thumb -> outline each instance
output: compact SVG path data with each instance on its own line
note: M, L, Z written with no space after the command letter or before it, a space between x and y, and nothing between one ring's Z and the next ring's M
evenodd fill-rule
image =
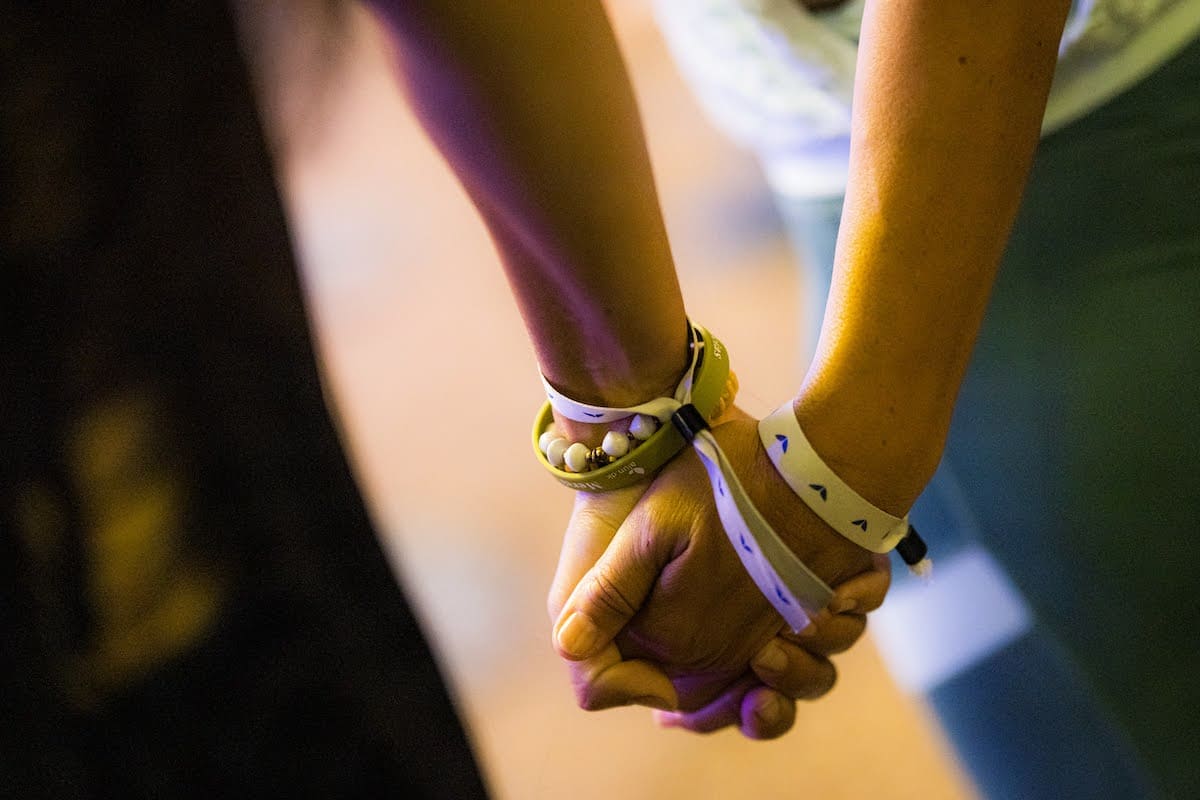
M547 602L550 620L555 621L564 609L574 589L605 552L622 524L645 492L645 486L637 486L608 492L600 493L576 492L573 509L565 531L559 560L548 595Z
M669 556L670 548L658 546L670 539L660 531L652 531L639 507L625 519L600 557L581 579L562 609L554 626L555 646L561 656L572 661L586 659L598 653L612 641L642 606ZM642 540L651 533L655 534L652 542Z

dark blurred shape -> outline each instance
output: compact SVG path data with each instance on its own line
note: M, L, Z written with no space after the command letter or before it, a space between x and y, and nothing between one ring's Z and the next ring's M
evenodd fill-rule
M224 5L187 3L43 6L4 2L0 15L0 346L0 666L0 796L25 798L289 796L447 798L483 797L482 783L433 659L381 553L327 415L283 215L231 21Z

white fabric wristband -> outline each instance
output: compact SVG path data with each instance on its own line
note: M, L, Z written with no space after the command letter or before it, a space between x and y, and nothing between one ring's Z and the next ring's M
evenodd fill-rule
M804 629L815 615L827 606L834 592L791 551L754 505L709 429L695 434L693 444L709 477L722 525L730 542L747 572L761 592L795 632Z
M829 468L812 447L796 419L791 400L760 421L758 428L761 441L776 469L793 490L820 518L841 535L866 549L876 553L888 553L909 533L910 528L907 515L899 518L878 508L860 495Z
M567 397L552 386L543 374L539 373L549 402L554 410L565 418L584 423L610 423L638 414L653 416L664 424L681 405L690 401L692 387L702 348L702 341L696 332L694 324L689 321L689 337L690 363L675 390L673 398L657 398L638 405L625 408L600 407L579 402Z

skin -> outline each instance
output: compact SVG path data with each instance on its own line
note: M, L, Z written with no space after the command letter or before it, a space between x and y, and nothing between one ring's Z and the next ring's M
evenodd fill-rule
M470 195L493 237L544 374L560 390L584 402L621 407L670 393L687 363L685 315L632 91L602 6L587 2L551 2L530 15L528 3L492 0L468 4L438 2L372 3L395 41L395 62L414 110ZM871 568L871 558L811 521L823 544L837 546L826 557L828 576L850 576ZM662 682L611 684L626 701L655 697L654 705L674 707L678 698L655 693ZM787 668L772 680L793 694L810 694L830 682L824 673L806 678ZM678 637L655 652L676 673L708 655L678 650L689 645ZM732 551L708 560L725 581L748 581ZM754 602L755 630L778 631L782 622L766 602ZM557 420L569 438L597 443L604 429ZM706 481L671 494L687 494L687 508L710 510ZM664 544L677 540L676 531L656 531L662 511L639 516L651 522L644 534ZM779 501L801 505L773 471L764 474ZM723 543L724 533L710 512L702 526L706 542ZM749 465L760 456L753 448L742 448L733 462ZM757 648L739 645L741 676ZM582 530L576 522L571 534L602 540L606 531ZM646 496L658 496L664 483L643 485ZM736 629L728 629L718 639L736 639ZM664 494L646 510L665 507ZM748 689L738 686L735 700L740 703ZM753 639L760 647L773 638L768 635ZM706 699L722 687L706 688Z
M905 513L931 476L940 457L953 408L1032 159L1068 2L943 4L929 0L888 0L866 4L857 78L850 178L836 259L834 281L816 357L794 404L798 420L824 460L863 496L892 513ZM587 575L558 620L559 632L570 614L600 607L616 591L629 598L635 579L608 591L584 588L596 576ZM794 533L799 540L816 541L819 525ZM644 637L661 642L674 619ZM580 656L559 642L564 658ZM672 577L687 582L683 566ZM793 518L803 526L804 512L800 508ZM708 729L693 715L693 729ZM705 581L702 568L691 579ZM759 507L776 507L768 497ZM727 707L718 720L730 721Z
M466 4L446 2L373 2L395 39L396 63L417 115L472 198L496 244L544 375L560 390L583 402L616 406L634 405L675 386L687 356L685 314L633 94L611 29L600 3L559 0L539 4L534 14L528 2L485 0Z
M752 738L772 738L791 727L796 699L815 699L831 689L837 674L827 657L850 647L865 631L866 613L881 604L890 578L886 558L875 558L830 531L828 542L812 536L807 526L824 528L789 490L768 502L761 488L775 472L758 443L755 421L736 409L713 430L727 455L746 465L740 471L753 498L779 533L807 558L809 565L839 586L830 610L799 636L791 634L742 569L727 569L733 555L710 498L694 489L708 483L697 457L688 451L673 461L649 486L596 495L579 493L548 602L561 652L569 659L579 705L593 710L627 703L632 696L640 703L687 712L662 718L674 726L704 732L735 724ZM571 648L562 634L572 621L562 608L583 609L600 642L612 642L599 650ZM773 648L784 658L784 666L772 668L765 659L765 649Z
M817 352L794 406L809 440L838 474L877 506L893 511L907 509L934 472L942 451L956 397L972 351L1036 147L1068 1L939 3L934 0L888 0L866 4L856 79L849 179L830 295Z
M893 514L906 511L938 464L954 403L1032 157L1069 0L981 0L953 5L932 0L881 0L867 3L857 75L850 179L829 304L816 357L793 406L815 450L860 494ZM491 231L544 373L559 390L587 403L624 407L670 392L685 365L684 311L631 89L603 9L598 3L560 0L531 6L515 0L376 2L372 3L394 36L396 64L418 116L462 182ZM833 673L824 656L851 644L863 631L857 615L883 598L876 561L817 521L769 466L749 420L737 414L714 430L753 498L799 556L839 591L838 605L857 595L858 608L824 618L803 646L779 635L782 623L745 576L722 531L694 456L681 456L650 483L601 497L579 495L550 599L557 648L569 662L577 697L587 709L634 702L683 711L663 721L699 732L734 723L750 736L779 735L794 719L794 699L827 691ZM602 431L558 420L569 438L595 442ZM784 650L783 673L762 668L772 647Z

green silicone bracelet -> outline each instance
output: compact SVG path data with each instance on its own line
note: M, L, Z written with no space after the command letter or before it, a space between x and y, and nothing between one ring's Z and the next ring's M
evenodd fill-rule
M538 460L561 484L576 490L600 492L624 488L647 478L655 473L689 444L674 425L663 423L649 439L621 458L603 467L585 473L571 473L552 466L538 445L539 438L554 421L551 404L547 401L536 416L533 428L533 449ZM718 339L701 326L693 325L702 347L695 370L690 401L709 423L713 422L730 373L730 365L727 350Z

